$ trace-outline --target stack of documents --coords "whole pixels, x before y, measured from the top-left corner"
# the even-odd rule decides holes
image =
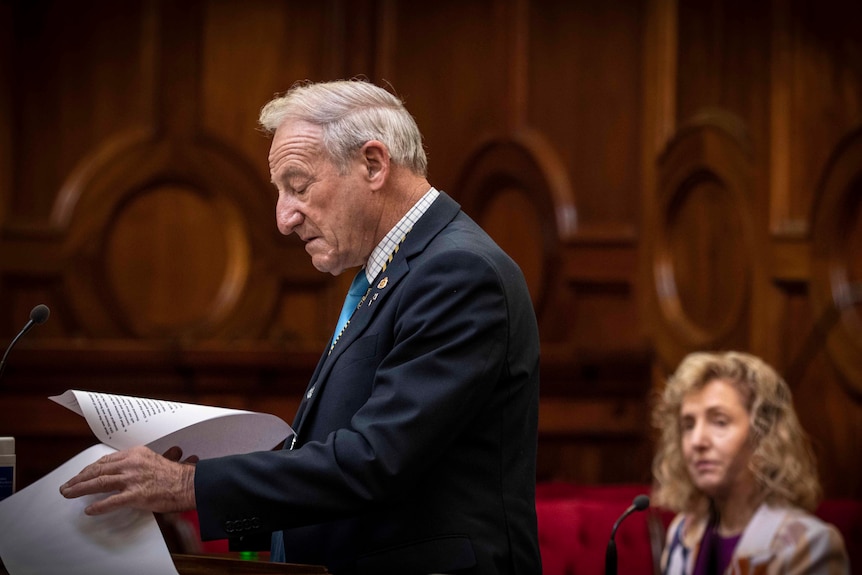
[[[272,449],[294,433],[289,425],[274,415],[176,402],[93,392],[70,390],[50,399],[83,416],[100,443],[80,453],[38,481],[0,502],[0,556],[9,575],[89,575],[120,572],[124,575],[177,574],[170,554],[152,512],[125,509],[98,516],[86,516],[84,510],[91,502],[106,495],[88,496],[67,500],[59,492],[60,485],[106,454],[144,444],[159,454],[174,446],[180,446],[185,457],[196,455],[201,459]]]

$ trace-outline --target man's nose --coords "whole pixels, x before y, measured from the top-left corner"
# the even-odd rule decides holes
[[[289,235],[295,231],[296,227],[302,223],[303,219],[301,212],[297,208],[294,202],[287,197],[281,196],[276,205],[276,216],[277,226],[280,232],[284,235]]]

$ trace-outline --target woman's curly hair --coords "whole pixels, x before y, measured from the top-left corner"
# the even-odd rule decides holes
[[[653,497],[654,503],[677,512],[706,513],[710,503],[708,497],[696,488],[688,472],[683,456],[680,419],[682,402],[688,394],[701,389],[713,380],[721,379],[732,383],[739,392],[748,411],[751,432],[749,440],[753,442],[753,452],[749,465],[764,501],[775,504],[792,504],[810,511],[816,507],[821,495],[816,463],[809,439],[802,427],[794,410],[790,388],[774,369],[758,357],[744,353],[731,351],[719,353],[696,352],[685,357],[659,396],[652,414],[653,423],[660,433],[652,468],[655,483]]]

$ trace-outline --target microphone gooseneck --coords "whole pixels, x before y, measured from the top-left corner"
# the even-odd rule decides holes
[[[39,304],[31,310],[29,320],[18,334],[12,340],[6,350],[0,363],[0,376],[1,378],[6,364],[7,356],[20,338],[24,335],[31,329],[33,325],[40,325],[46,322],[50,314],[49,308],[43,304]]]
[[[617,575],[617,551],[614,537],[619,526],[627,516],[636,511],[643,511],[649,507],[649,496],[641,494],[634,498],[633,502],[617,520],[614,524],[611,533],[610,539],[607,547],[605,561],[605,575]]]

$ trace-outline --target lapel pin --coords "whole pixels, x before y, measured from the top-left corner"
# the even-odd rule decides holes
[[[377,286],[378,289],[384,289],[388,284],[388,276],[381,279]],[[376,293],[375,296],[376,298]]]

